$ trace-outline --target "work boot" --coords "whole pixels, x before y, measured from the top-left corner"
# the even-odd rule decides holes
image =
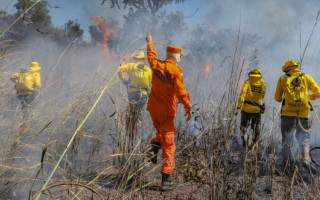
[[[309,171],[310,169],[312,173],[317,173],[317,171],[318,171],[316,167],[312,164],[310,154],[309,155],[310,150],[310,146],[309,145],[305,145],[307,146],[302,147],[302,151],[303,161],[302,166],[308,169]]]
[[[163,173],[162,171],[162,176],[161,187],[162,191],[165,191],[172,190],[174,186],[174,182],[169,174]]]
[[[157,156],[158,152],[161,148],[161,144],[157,142],[153,142],[152,145],[151,149],[147,152],[148,160],[148,161],[154,163],[152,164],[157,164]]]

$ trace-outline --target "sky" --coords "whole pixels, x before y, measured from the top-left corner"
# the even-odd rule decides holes
[[[238,27],[241,19],[242,26],[247,25],[247,32],[256,33],[273,43],[279,40],[289,42],[288,40],[293,38],[298,39],[300,30],[298,30],[300,25],[303,34],[310,33],[318,10],[320,7],[320,0],[308,0],[308,3],[302,0],[270,0],[266,1],[260,0],[187,0],[182,4],[172,4],[166,7],[168,12],[178,10],[183,11],[186,17],[186,22],[191,29],[200,24],[205,24],[215,29],[234,28]],[[58,26],[62,26],[70,19],[77,19],[85,31],[85,39],[89,40],[88,28],[91,24],[89,17],[94,16],[112,17],[118,19],[121,24],[122,17],[126,14],[128,10],[118,9],[117,8],[111,9],[108,3],[101,5],[101,0],[47,0],[51,6],[57,6],[60,8],[50,8],[50,13],[54,25]],[[17,0],[0,0],[0,10],[7,7],[7,12],[12,13],[16,11],[13,6]],[[302,39],[306,40],[306,36]]]
[[[259,47],[265,56],[274,57],[284,56],[299,59],[301,52],[306,45],[309,38],[316,19],[317,13],[320,8],[320,0],[308,0],[308,2],[301,0],[222,0],[187,0],[182,4],[172,4],[166,7],[168,12],[179,10],[184,12],[186,17],[185,21],[189,29],[174,39],[176,44],[183,44],[191,30],[198,25],[204,25],[210,27],[213,31],[217,31],[228,28],[236,30],[241,26],[241,31],[253,34],[257,34],[261,39]],[[70,19],[78,19],[82,29],[85,31],[84,36],[85,40],[91,40],[87,29],[91,24],[89,17],[94,16],[112,17],[121,22],[128,10],[119,9],[115,8],[111,9],[109,3],[102,5],[100,0],[47,0],[51,6],[57,6],[60,8],[50,8],[50,15],[55,26],[62,26]],[[309,48],[309,56],[315,57],[320,50],[318,47],[320,31],[316,26]],[[12,13],[16,11],[13,7],[17,0],[0,0],[0,10],[7,7],[7,12]],[[310,59],[309,61],[319,62]]]
[[[69,19],[73,20],[76,19],[80,22],[81,28],[85,31],[84,35],[84,39],[89,40],[90,38],[88,31],[88,27],[93,24],[89,19],[90,16],[102,16],[105,18],[112,17],[117,19],[121,23],[124,15],[128,12],[128,9],[116,9],[118,8],[111,9],[108,3],[101,5],[101,1],[97,0],[46,0],[52,7],[58,6],[60,8],[50,8],[50,14],[52,18],[52,21],[55,26],[63,26]],[[166,7],[168,12],[178,10],[183,11],[188,18],[186,19],[187,23],[194,24],[205,18],[210,9],[205,6],[205,2],[194,0],[189,0],[182,4],[173,4]],[[4,9],[7,8],[7,13],[14,13],[15,11],[14,4],[18,1],[14,0],[0,0],[0,9]],[[198,12],[192,17],[191,17],[195,12],[199,8]]]

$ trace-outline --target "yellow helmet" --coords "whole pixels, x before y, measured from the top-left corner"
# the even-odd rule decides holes
[[[260,69],[254,68],[256,69],[252,69],[250,72],[250,74],[261,74],[260,71]]]
[[[41,70],[41,68],[38,63],[39,62],[32,62],[30,66],[27,71],[33,72]]]
[[[145,55],[143,51],[139,51],[132,57],[135,58],[142,59],[146,59]]]
[[[260,72],[260,69],[254,68],[256,69],[252,69],[249,73],[249,75],[248,73],[249,78],[254,78],[254,79],[258,78],[258,79],[262,78],[262,76]]]
[[[293,60],[289,60],[289,62],[288,60],[282,68],[282,71],[285,72],[286,71],[288,67],[293,66],[298,66],[302,63],[300,62],[297,63],[297,62]]]

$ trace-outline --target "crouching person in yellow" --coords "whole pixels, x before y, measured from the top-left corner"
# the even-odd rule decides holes
[[[283,163],[285,167],[288,163],[292,167],[292,161],[291,148],[293,144],[293,134],[295,133],[296,138],[302,150],[302,156],[304,160],[304,165],[310,166],[311,159],[309,155],[310,147],[310,129],[311,123],[309,111],[312,107],[309,101],[320,97],[320,89],[319,87],[310,75],[305,74],[297,67],[302,63],[297,63],[293,60],[288,60],[282,68],[282,70],[285,74],[279,78],[275,95],[275,101],[282,102],[281,119],[282,144],[283,152]],[[311,94],[307,93],[310,89],[313,93]]]
[[[15,88],[17,92],[19,100],[20,100],[21,104],[21,109],[24,110],[27,108],[29,108],[36,97],[38,93],[36,89],[41,87],[41,79],[40,72],[39,72],[41,68],[37,62],[32,62],[30,67],[27,70],[23,69],[20,70],[20,73],[17,73],[10,76],[11,82],[12,80],[15,84]]]
[[[243,143],[244,148],[248,148],[248,142],[249,136],[247,132],[247,129],[251,122],[251,128],[253,129],[252,142],[252,146],[257,146],[260,139],[261,115],[264,110],[264,105],[262,105],[262,101],[265,96],[266,86],[263,80],[259,69],[252,69],[249,74],[249,78],[245,82],[242,89],[238,100],[237,113],[241,112],[241,122],[240,129],[242,133],[242,137]]]
[[[133,57],[134,63],[129,63],[124,65],[119,68],[118,73],[119,78],[124,84],[128,86],[128,91],[129,109],[130,107],[129,114],[129,119],[128,117],[129,123],[128,122],[129,129],[129,133],[136,137],[141,126],[145,104],[146,104],[150,92],[151,86],[152,74],[151,69],[144,64],[146,58],[143,51],[138,51]],[[125,80],[123,72],[126,72],[129,76],[129,80]]]

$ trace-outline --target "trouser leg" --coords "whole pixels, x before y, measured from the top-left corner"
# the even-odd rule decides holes
[[[27,106],[26,100],[25,99],[26,95],[19,95],[18,97],[20,101],[21,105],[21,110],[25,110]]]
[[[175,164],[174,160],[174,156],[176,148],[174,141],[175,126],[174,117],[163,114],[158,113],[150,112],[150,115],[152,119],[154,125],[157,131],[156,136],[157,137],[152,138],[151,143],[160,143],[162,150],[163,155],[163,159],[162,172],[166,174],[171,174],[174,168]]]
[[[161,122],[162,120],[162,125],[160,130],[161,138],[161,144],[162,148],[163,158],[162,172],[166,174],[171,174],[174,169],[175,165],[175,159],[174,161],[176,146],[174,141],[175,127],[175,120],[173,116],[163,115],[160,114]]]
[[[149,160],[149,162],[152,162],[153,164],[157,164],[157,155],[159,151],[161,148],[161,139],[160,128],[161,123],[159,119],[158,118],[157,113],[151,112],[150,111],[150,115],[154,126],[157,132],[155,137],[151,139],[151,147],[148,151],[147,153]]]
[[[162,140],[161,142],[163,154],[163,158],[162,172],[166,174],[171,174],[175,166],[175,162],[174,159],[176,147],[174,141],[174,132],[170,132],[162,135]]]
[[[295,118],[290,116],[282,116],[281,119],[281,124],[282,142],[282,147],[283,163],[285,167],[287,164],[291,165],[293,160],[292,157],[291,149],[293,145],[293,135],[295,131],[295,125],[294,127]]]
[[[252,119],[252,125],[251,125],[253,132],[252,140],[252,144],[253,148],[259,149],[260,137],[261,121],[261,114],[259,113],[256,114],[255,113]]]
[[[247,130],[251,120],[252,116],[252,114],[250,113],[244,112],[246,111],[241,111],[241,120],[240,129],[242,134],[241,139],[242,137],[242,143],[244,148],[247,148],[248,146],[249,140],[249,136]]]
[[[160,132],[161,122],[158,118],[157,113],[151,112],[150,111],[150,115],[154,126],[157,132],[156,131],[156,135],[155,137],[151,139],[151,143],[161,143],[161,137]]]
[[[308,130],[310,128],[311,124],[311,120],[308,118],[299,118],[301,119],[296,119],[300,121],[300,125],[298,122],[297,128],[296,137],[300,147],[301,147],[302,155],[303,159],[308,162],[311,162],[311,158],[309,153],[310,151],[311,142],[310,139],[310,132],[305,131]],[[303,127],[300,127],[301,126]]]

